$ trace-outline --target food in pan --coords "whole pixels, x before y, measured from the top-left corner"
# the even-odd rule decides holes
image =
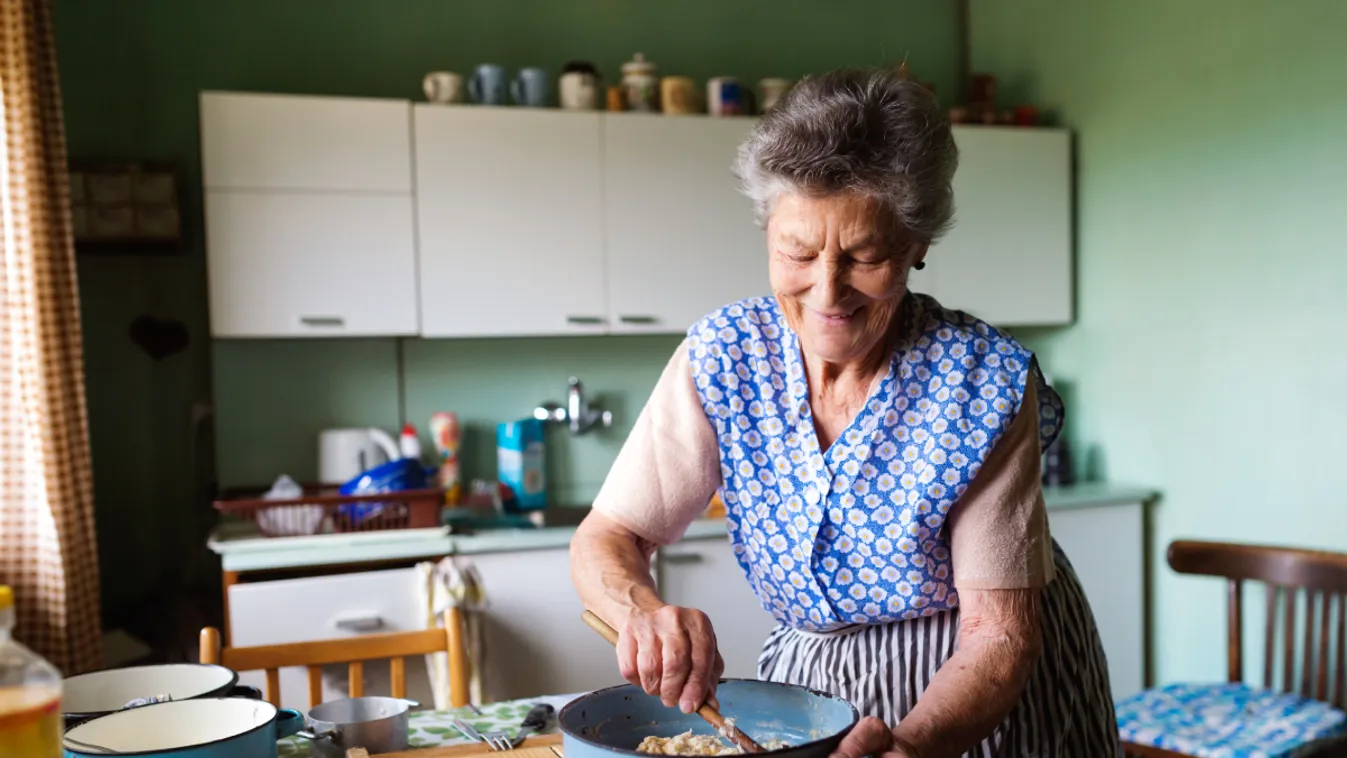
[[[715,735],[705,734],[695,734],[690,730],[672,737],[661,737],[651,736],[645,737],[637,748],[637,752],[668,756],[721,756],[746,754],[743,749]],[[774,750],[784,748],[789,746],[779,740],[766,740],[758,743],[766,750]]]

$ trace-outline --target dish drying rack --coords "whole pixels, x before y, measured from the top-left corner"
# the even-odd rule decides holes
[[[283,537],[437,527],[441,525],[441,513],[447,492],[441,488],[394,491],[359,495],[343,495],[336,486],[304,484],[302,496],[291,499],[267,499],[260,496],[266,488],[242,488],[224,491],[222,499],[214,500],[213,507],[226,519],[251,522],[264,537]]]

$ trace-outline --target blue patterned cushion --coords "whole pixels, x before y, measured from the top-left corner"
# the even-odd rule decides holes
[[[1202,758],[1280,758],[1302,754],[1306,748],[1347,734],[1347,715],[1323,702],[1294,695],[1258,689],[1242,684],[1195,684],[1179,683],[1146,691],[1118,702],[1116,711],[1122,739],[1127,742],[1171,750]]]

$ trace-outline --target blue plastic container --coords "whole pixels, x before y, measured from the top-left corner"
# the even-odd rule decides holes
[[[343,495],[364,495],[389,493],[404,490],[425,489],[429,483],[427,470],[418,460],[411,458],[403,458],[386,462],[360,474],[342,485],[338,491]],[[338,514],[355,526],[366,520],[381,515],[385,508],[399,505],[379,502],[344,503],[336,508]]]
[[[508,511],[525,511],[545,508],[547,504],[545,465],[545,443],[543,423],[535,418],[499,424],[497,432],[498,480],[509,486],[513,493],[513,499],[505,504]]]

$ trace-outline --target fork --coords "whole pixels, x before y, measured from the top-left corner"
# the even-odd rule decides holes
[[[503,731],[488,732],[484,734],[479,732],[469,724],[459,719],[454,719],[453,724],[462,734],[470,739],[486,744],[494,751],[507,751],[513,749],[512,739]]]

